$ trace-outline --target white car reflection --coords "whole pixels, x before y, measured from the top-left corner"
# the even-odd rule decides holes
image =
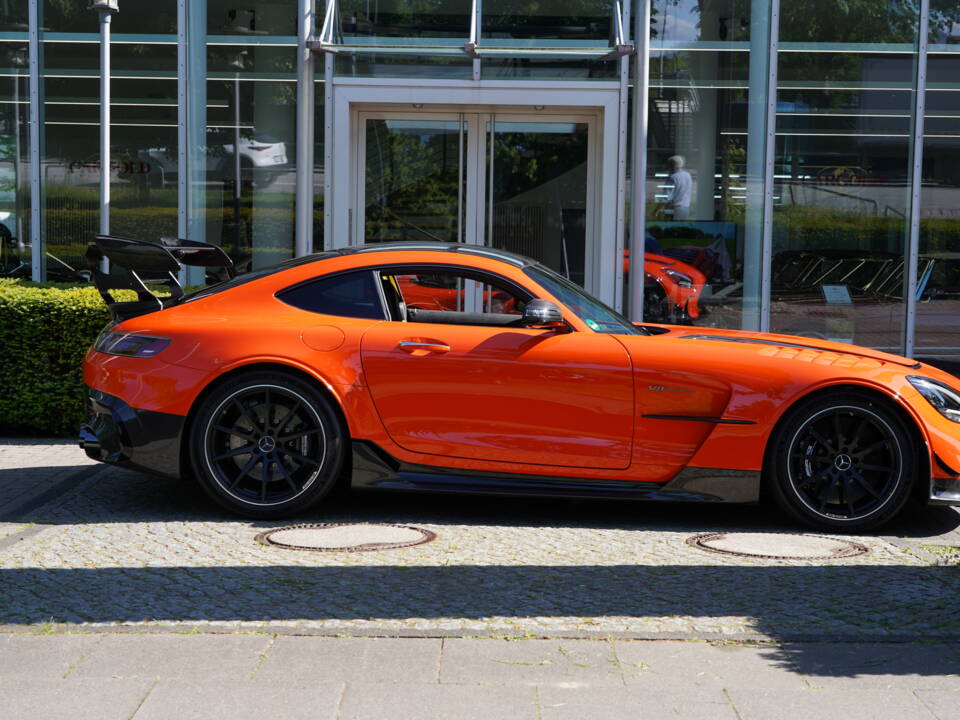
[[[259,188],[272,184],[279,174],[290,170],[285,142],[269,134],[245,131],[241,133],[239,140],[240,178],[242,183]],[[233,129],[222,129],[214,128],[207,131],[207,144],[203,146],[206,155],[208,176],[229,184],[235,181],[234,133]],[[175,148],[149,148],[138,152],[139,159],[151,165],[154,170],[159,170],[167,181],[179,171],[178,154]]]

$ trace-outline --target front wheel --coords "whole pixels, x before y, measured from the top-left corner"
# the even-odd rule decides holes
[[[191,426],[190,439],[191,458],[195,473],[204,489],[218,504],[234,513],[257,519],[282,518],[301,512],[318,503],[334,487],[343,462],[347,435],[329,400],[308,382],[281,373],[254,372],[239,376],[219,387],[204,399]]]
[[[918,453],[915,440],[903,420],[885,405],[864,394],[853,392],[840,392],[802,402],[792,411],[775,436],[768,466],[768,476],[774,498],[787,513],[809,526],[828,531],[863,531],[885,524],[898,513],[908,498],[916,470]]]

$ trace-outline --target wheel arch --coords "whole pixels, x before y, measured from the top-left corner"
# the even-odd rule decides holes
[[[278,372],[299,379],[308,383],[329,400],[342,426],[345,438],[349,441],[350,427],[343,409],[341,400],[328,382],[321,377],[312,373],[301,367],[275,359],[259,359],[254,361],[234,366],[210,379],[193,400],[188,411],[181,436],[179,465],[182,477],[191,473],[191,465],[189,455],[189,440],[193,422],[196,415],[196,408],[213,392],[219,387],[240,375],[253,372],[266,371]],[[348,474],[351,456],[349,451],[344,458],[345,474]]]
[[[798,405],[818,397],[844,391],[859,393],[872,398],[896,414],[902,420],[917,444],[917,475],[911,492],[917,497],[926,500],[931,471],[932,453],[930,442],[920,422],[912,410],[895,396],[874,385],[845,381],[817,387],[794,398],[777,419],[766,439],[763,456],[761,487],[761,499],[768,499],[772,471],[771,467],[773,448],[780,431]]]

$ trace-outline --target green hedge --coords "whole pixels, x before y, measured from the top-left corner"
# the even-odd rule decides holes
[[[75,436],[84,415],[84,388],[82,378],[82,359],[87,349],[110,319],[106,306],[94,287],[30,283],[16,280],[0,279],[0,346],[3,350],[0,366],[0,432],[23,434]]]

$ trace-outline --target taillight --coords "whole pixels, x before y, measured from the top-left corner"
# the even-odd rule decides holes
[[[102,332],[94,344],[94,350],[104,353],[132,357],[153,357],[169,345],[171,339],[127,333],[109,332]]]
[[[259,146],[253,145],[249,145],[251,146],[248,146],[251,151],[260,152],[268,149],[272,146],[266,145]]]

